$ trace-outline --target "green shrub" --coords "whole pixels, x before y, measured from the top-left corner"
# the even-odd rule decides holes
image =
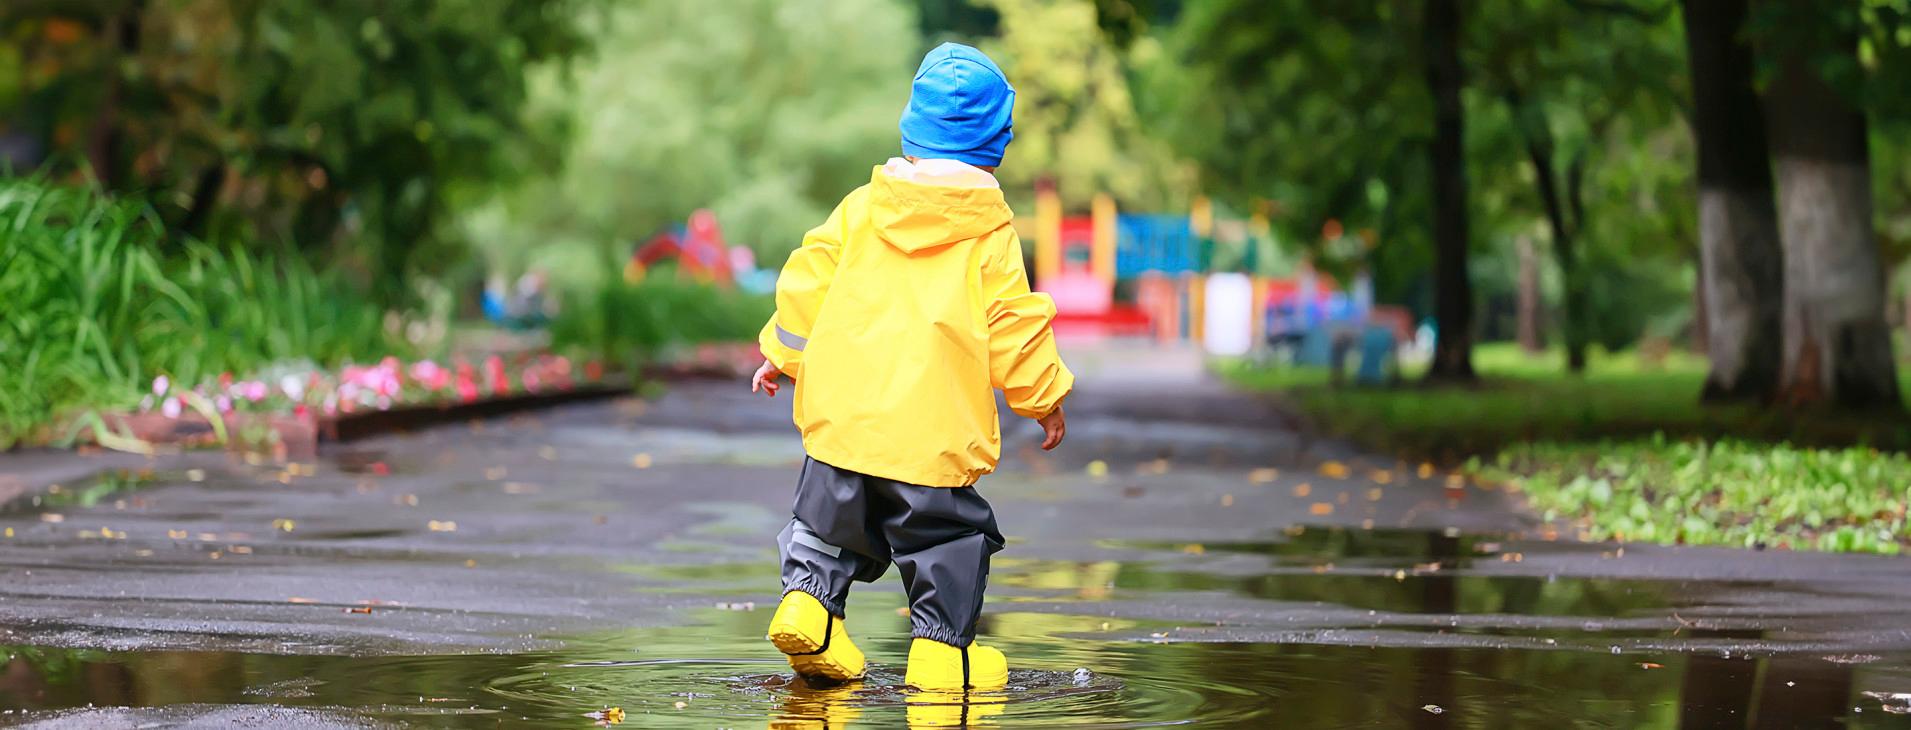
[[[0,300],[5,306],[0,333],[0,450],[26,439],[48,440],[56,423],[92,407],[128,407],[138,401],[158,374],[191,385],[228,372],[242,374],[282,360],[302,359],[327,364],[410,352],[403,339],[386,331],[383,311],[340,275],[315,271],[302,257],[199,242],[171,242],[146,205],[82,188],[58,185],[35,179],[0,179]]]
[[[774,298],[682,279],[667,267],[652,270],[645,278],[633,284],[616,277],[600,286],[584,287],[565,292],[560,311],[551,326],[554,346],[562,350],[579,351],[617,366],[634,368],[674,346],[721,341],[752,341],[775,309]]]

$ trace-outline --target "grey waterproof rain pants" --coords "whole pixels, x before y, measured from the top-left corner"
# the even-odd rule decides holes
[[[817,598],[830,613],[842,618],[852,581],[872,582],[884,574],[892,561],[898,566],[909,598],[913,635],[966,648],[974,639],[992,554],[1004,546],[990,506],[973,487],[951,488],[912,485],[841,469],[806,458],[798,484],[792,520],[778,536],[784,591],[801,590]]]

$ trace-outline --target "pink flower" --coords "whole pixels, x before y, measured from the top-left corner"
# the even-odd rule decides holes
[[[262,382],[258,381],[247,381],[238,385],[238,387],[243,397],[248,400],[256,402],[262,400],[267,397],[269,390],[267,386]]]
[[[215,398],[214,403],[217,411],[221,413],[231,413],[233,410],[233,402],[227,395],[220,395]]]
[[[165,399],[161,407],[161,411],[164,416],[169,419],[176,419],[180,417],[182,410],[182,405],[180,401],[177,397],[171,397]]]
[[[467,402],[473,402],[477,400],[479,396],[479,390],[475,382],[469,377],[465,375],[461,375],[458,379],[456,385],[456,390],[458,398],[462,401]]]
[[[296,401],[301,400],[304,394],[304,383],[298,376],[289,374],[283,377],[280,382],[280,386],[283,391],[291,400]]]
[[[411,365],[410,372],[412,379],[427,383],[434,381],[442,370],[436,363],[430,360],[424,360]]]
[[[152,386],[153,394],[157,396],[163,396],[170,390],[170,380],[167,376],[162,374],[156,377],[153,381]]]

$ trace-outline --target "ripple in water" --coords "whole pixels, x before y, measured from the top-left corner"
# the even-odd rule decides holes
[[[1002,691],[955,693],[906,690],[899,667],[872,664],[864,680],[834,685],[814,683],[777,670],[786,666],[781,660],[675,659],[575,662],[539,666],[492,681],[486,689],[517,709],[586,710],[612,706],[622,707],[634,723],[644,724],[642,715],[666,716],[676,721],[761,722],[768,718],[772,726],[821,722],[831,726],[854,720],[881,722],[905,718],[911,726],[959,726],[1012,718],[1014,722],[1122,727],[1175,723],[1135,720],[1141,707],[1177,707],[1191,716],[1201,704],[1200,694],[1145,682],[1139,686],[1083,668],[1072,671],[1011,669],[1009,685]]]

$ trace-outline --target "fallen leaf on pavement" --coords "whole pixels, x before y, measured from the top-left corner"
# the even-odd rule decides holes
[[[457,530],[457,523],[454,521],[443,521],[433,520],[428,522],[428,527],[431,532],[452,532]]]
[[[1662,664],[1651,662],[1642,662],[1640,665],[1642,669],[1650,670],[1663,668]]]
[[[1310,510],[1311,514],[1317,516],[1323,516],[1332,514],[1334,510],[1334,504],[1327,502],[1316,502],[1311,505]]]
[[[1183,546],[1182,551],[1184,553],[1194,555],[1201,555],[1205,554],[1205,547],[1197,542]]]
[[[1349,473],[1349,469],[1343,464],[1337,461],[1330,460],[1322,463],[1318,468],[1319,473],[1330,478],[1343,479],[1347,477]]]
[[[1307,483],[1301,483],[1293,488],[1293,494],[1297,497],[1307,497],[1311,492],[1311,484]]]
[[[1258,468],[1253,470],[1249,474],[1249,478],[1250,482],[1258,484],[1272,482],[1278,478],[1279,471],[1274,468]]]
[[[287,602],[294,604],[313,604],[317,602],[313,599],[301,597],[288,597]]]
[[[345,609],[345,612],[351,614],[369,614],[373,613],[373,608],[368,606],[358,606],[356,607],[349,607]]]
[[[1232,494],[1224,494],[1221,500],[1221,507],[1231,507],[1234,502],[1234,498]]]
[[[1099,460],[1095,460],[1088,463],[1085,470],[1089,476],[1098,478],[1105,477],[1108,472],[1108,467],[1105,461]]]
[[[646,453],[638,453],[633,457],[632,462],[634,468],[641,469],[647,469],[652,466],[653,460],[650,454]]]
[[[603,710],[585,713],[584,717],[598,721],[602,725],[610,725],[621,724],[625,719],[625,712],[619,707],[610,707]]]
[[[280,518],[274,520],[272,524],[273,528],[286,532],[291,532],[295,529],[296,525],[294,520],[287,518]]]

